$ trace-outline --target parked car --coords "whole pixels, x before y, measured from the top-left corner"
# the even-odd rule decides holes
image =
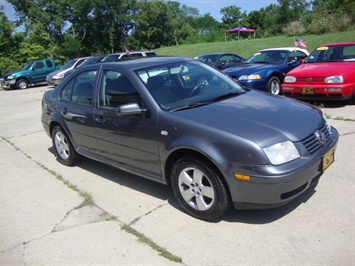
[[[241,56],[235,54],[222,52],[214,52],[216,53],[211,53],[200,55],[196,57],[195,58],[207,64],[220,70],[222,70],[230,67],[235,66],[242,64],[245,60],[245,58]]]
[[[286,75],[284,84],[282,86],[282,91],[285,96],[305,100],[349,100],[350,104],[355,104],[355,42],[340,42],[338,43],[324,44],[315,49],[305,61],[302,65],[292,70]]]
[[[75,68],[68,71],[64,73],[64,75],[63,79],[67,76],[74,72],[77,69],[84,66],[96,63],[102,62],[103,60],[107,55],[103,54],[103,55],[92,56],[88,58],[80,64]]]
[[[112,62],[117,61],[123,59],[132,59],[144,57],[156,56],[156,53],[153,51],[139,50],[141,51],[136,51],[122,52],[110,54],[105,57],[102,61],[105,62]]]
[[[265,208],[275,207],[293,200],[309,188],[314,187],[322,174],[334,162],[334,151],[338,138],[338,131],[329,125],[326,118],[318,108],[296,100],[246,89],[219,71],[197,60],[183,57],[150,57],[111,63],[99,63],[80,68],[67,78],[53,90],[44,93],[42,101],[42,123],[46,133],[51,137],[58,161],[66,166],[74,165],[82,155],[170,186],[179,203],[192,216],[206,220],[214,220],[226,212],[232,204],[238,209]],[[208,84],[186,84],[181,76],[188,75],[190,70],[208,73],[212,78]]]
[[[65,73],[73,69],[77,69],[76,68],[90,57],[83,57],[79,58],[73,59],[69,61],[59,69],[52,72],[47,75],[46,80],[47,84],[51,86],[55,86],[59,84],[64,77]]]
[[[3,79],[0,84],[2,88],[7,89],[25,89],[31,86],[46,83],[46,78],[47,74],[55,70],[56,68],[55,62],[51,59],[39,59],[41,60],[36,60],[28,62],[22,69],[10,72],[3,75]]]
[[[230,76],[241,84],[246,87],[260,90],[272,93],[273,94],[281,94],[281,85],[286,74],[292,69],[300,65],[300,61],[308,56],[309,52],[305,49],[296,47],[286,47],[284,48],[274,48],[261,50],[250,57],[241,65],[223,70],[224,73]]]

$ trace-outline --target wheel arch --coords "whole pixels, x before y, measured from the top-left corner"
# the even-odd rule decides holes
[[[228,193],[230,198],[231,198],[230,188],[229,187],[228,183],[223,174],[222,171],[210,157],[200,152],[193,149],[185,148],[184,148],[173,151],[166,160],[164,171],[165,179],[166,179],[166,183],[171,189],[171,178],[170,178],[174,164],[180,159],[184,157],[188,157],[193,158],[197,160],[201,163],[210,167],[220,176],[221,180],[225,187]]]
[[[62,129],[68,137],[73,146],[75,150],[77,150],[77,146],[75,141],[73,139],[71,134],[68,132],[71,132],[57,120],[52,120],[49,125],[49,133],[51,137],[53,132],[53,131],[56,126],[58,126],[62,128]]]
[[[285,76],[280,72],[276,71],[272,71],[274,72],[270,72],[267,77],[267,80],[269,80],[273,77],[277,77],[280,81],[280,84],[282,84]]]
[[[28,84],[29,85],[30,85],[30,81],[29,81],[28,77],[24,76],[20,76],[16,78],[16,82],[14,83],[16,83],[20,80],[22,79],[26,81]]]

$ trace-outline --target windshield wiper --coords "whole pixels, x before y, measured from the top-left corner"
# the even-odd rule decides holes
[[[171,112],[183,110],[190,109],[206,105],[210,104],[212,102],[196,102],[198,103],[193,103],[189,104],[170,110]]]
[[[244,94],[244,92],[232,92],[225,94],[214,98],[210,101],[212,102],[215,102],[220,100],[229,98],[242,94]]]

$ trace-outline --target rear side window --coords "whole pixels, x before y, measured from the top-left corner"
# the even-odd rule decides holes
[[[51,60],[47,60],[45,61],[48,67],[51,68],[53,67],[53,62]]]
[[[93,102],[94,86],[96,78],[97,72],[95,71],[87,71],[79,74],[65,85],[61,92],[61,100],[76,103],[82,105],[92,106]]]

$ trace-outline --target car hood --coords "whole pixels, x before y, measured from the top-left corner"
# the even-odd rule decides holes
[[[288,73],[288,76],[311,77],[309,76],[319,76],[323,77],[333,75],[338,75],[346,73],[350,73],[355,71],[355,63],[353,62],[326,62],[328,63],[322,62],[324,63],[305,63],[299,66]]]
[[[241,64],[240,66],[232,67],[225,70],[223,72],[229,75],[232,75],[238,73],[239,76],[245,74],[250,74],[263,71],[268,70],[275,68],[280,65],[262,64]]]
[[[321,111],[317,108],[299,101],[288,98],[251,90],[242,95],[227,100],[196,108],[175,112],[176,115],[198,126],[198,124],[211,126],[211,130],[217,129],[237,135],[254,142],[260,146],[265,147],[280,142],[288,140],[296,142],[303,139],[312,133],[322,125],[322,120]]]
[[[3,75],[4,78],[8,78],[6,77],[13,75],[20,73],[25,73],[29,72],[29,70],[25,70],[21,69],[22,70],[17,70],[10,72],[7,73]]]
[[[71,68],[67,68],[69,69],[59,69],[54,71],[50,73],[49,74],[48,76],[54,77],[53,76],[58,74],[61,73],[65,73],[71,70]]]

